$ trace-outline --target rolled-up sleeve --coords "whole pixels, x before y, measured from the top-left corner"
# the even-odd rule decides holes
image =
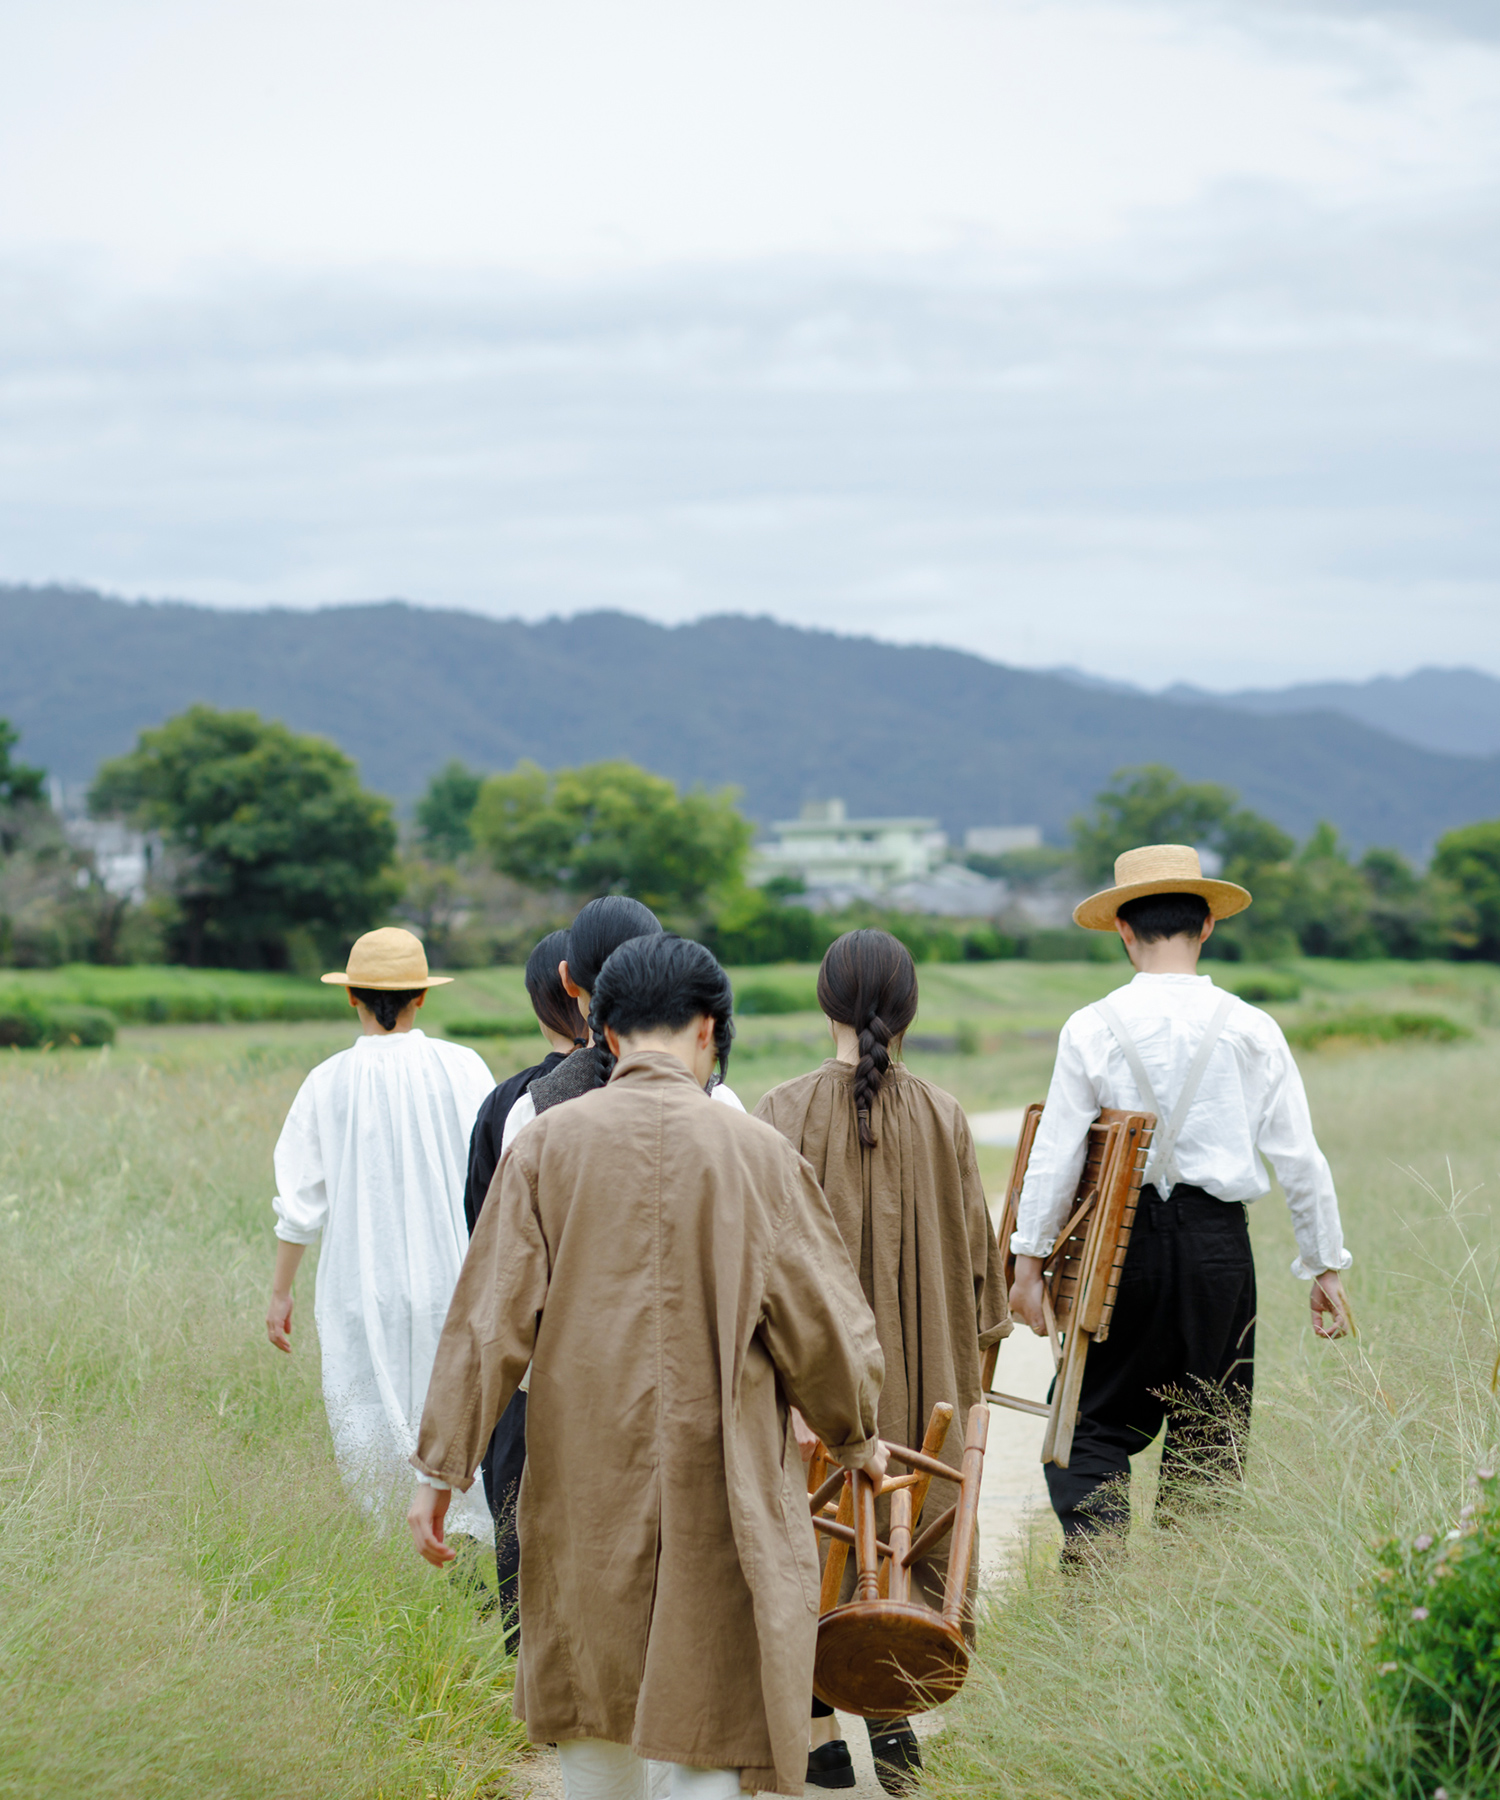
[[[281,1241],[308,1245],[318,1238],[327,1220],[328,1198],[320,1137],[317,1128],[316,1102],[310,1077],[298,1092],[278,1140],[272,1161],[278,1190],[272,1204],[276,1220],[275,1234]]]
[[[1050,1252],[1077,1190],[1087,1151],[1087,1135],[1101,1108],[1098,1091],[1081,1054],[1074,1021],[1070,1019],[1060,1035],[1056,1061],[1041,1120],[1031,1150],[1010,1247],[1012,1254],[1042,1257]]]
[[[1267,1082],[1256,1140],[1257,1148],[1270,1164],[1285,1193],[1298,1250],[1290,1268],[1295,1276],[1309,1280],[1327,1270],[1345,1270],[1354,1260],[1343,1244],[1341,1221],[1331,1169],[1315,1138],[1302,1077],[1279,1026],[1267,1019],[1274,1040],[1266,1045]]]

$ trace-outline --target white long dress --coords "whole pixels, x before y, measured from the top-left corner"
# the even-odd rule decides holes
[[[368,1510],[383,1511],[409,1495],[414,1475],[410,1463],[438,1340],[469,1240],[463,1206],[469,1136],[479,1108],[495,1084],[487,1065],[473,1050],[413,1031],[361,1038],[310,1072],[296,1096],[275,1149],[277,1237],[306,1245],[321,1236],[314,1311],[322,1352],[323,1389],[340,1473]],[[454,1493],[447,1528],[488,1539],[493,1529],[480,1483],[466,1494]]]

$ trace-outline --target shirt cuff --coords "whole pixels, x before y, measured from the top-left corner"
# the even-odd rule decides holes
[[[1024,1239],[1020,1231],[1015,1231],[1010,1240],[1010,1250],[1013,1255],[1023,1255],[1045,1259],[1052,1252],[1053,1240]]]
[[[864,1471],[873,1459],[877,1451],[880,1441],[877,1435],[861,1442],[842,1446],[831,1452],[837,1462],[845,1469]]]
[[[1343,1249],[1338,1260],[1332,1263],[1322,1263],[1319,1267],[1314,1267],[1305,1262],[1300,1255],[1291,1262],[1290,1267],[1291,1274],[1301,1280],[1310,1281],[1331,1268],[1340,1272],[1350,1267],[1353,1260],[1352,1253]]]
[[[321,1234],[321,1227],[303,1229],[292,1225],[282,1218],[278,1218],[275,1225],[275,1236],[281,1241],[295,1244],[308,1245],[317,1241]]]
[[[452,1491],[452,1484],[419,1470],[416,1473],[416,1480],[419,1485],[424,1485],[440,1491]]]

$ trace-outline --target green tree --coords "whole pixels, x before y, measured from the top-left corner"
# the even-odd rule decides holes
[[[423,854],[435,863],[456,863],[474,849],[471,820],[484,779],[453,758],[433,777],[415,809],[418,843]]]
[[[9,855],[15,847],[28,811],[43,804],[45,772],[39,768],[15,762],[10,753],[19,740],[19,734],[6,719],[0,718],[0,855]]]
[[[169,948],[177,958],[192,964],[284,968],[298,962],[301,948],[328,960],[354,936],[378,923],[397,895],[391,868],[397,836],[389,802],[361,788],[355,766],[334,744],[300,734],[248,711],[220,712],[200,704],[140,736],[133,752],[102,765],[90,794],[90,808],[98,815],[122,815],[161,834],[169,854],[166,878],[180,909]]]
[[[697,788],[681,794],[673,783],[621,760],[547,772],[529,761],[484,782],[471,820],[475,842],[498,870],[535,889],[561,889],[582,900],[612,892],[630,894],[659,912],[697,921],[740,882],[752,832],[729,790],[713,793]]]
[[[1298,880],[1287,911],[1304,955],[1368,960],[1379,955],[1383,947],[1372,920],[1372,893],[1365,875],[1351,863],[1332,824],[1321,822],[1295,859]]]
[[[1432,873],[1450,885],[1458,904],[1459,918],[1453,934],[1454,947],[1460,954],[1500,962],[1500,820],[1478,823],[1451,831],[1439,840],[1431,866]]]
[[[1292,861],[1295,841],[1271,821],[1240,804],[1236,792],[1215,782],[1188,783],[1163,764],[1121,769],[1097,798],[1092,814],[1074,820],[1072,830],[1075,853],[1086,878],[1103,884],[1112,879],[1115,856],[1130,847],[1154,843],[1187,843],[1213,852],[1220,860],[1220,874],[1253,892],[1255,903],[1250,910],[1218,927],[1209,953],[1230,958],[1248,957],[1268,960],[1296,954],[1302,874]]]

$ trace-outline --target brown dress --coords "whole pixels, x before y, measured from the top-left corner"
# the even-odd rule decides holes
[[[865,1150],[859,1142],[851,1065],[829,1059],[817,1070],[772,1089],[760,1102],[754,1115],[774,1125],[809,1162],[826,1195],[874,1316],[887,1371],[879,1406],[880,1436],[911,1447],[920,1445],[933,1404],[944,1400],[956,1409],[944,1454],[955,1465],[961,1456],[968,1410],[980,1400],[982,1352],[1011,1331],[1001,1251],[987,1207],[970,1128],[955,1098],[895,1064],[886,1075],[872,1117],[877,1146]],[[947,1557],[945,1549],[916,1571],[929,1598],[940,1598]],[[935,1483],[923,1516],[933,1519],[957,1498],[954,1487]]]
[[[462,1487],[530,1359],[527,1462],[519,1499],[521,1644],[515,1704],[534,1743],[592,1736],[628,1745],[643,1757],[739,1771],[744,1788],[800,1794],[807,1764],[807,1709],[816,1631],[818,1564],[801,1463],[789,1433],[790,1398],[849,1467],[873,1453],[882,1365],[874,1326],[827,1203],[807,1167],[778,1134],[736,1110],[713,1104],[680,1061],[660,1052],[622,1058],[608,1086],[544,1113],[513,1142],[482,1211],[437,1352],[414,1463],[425,1472]]]

